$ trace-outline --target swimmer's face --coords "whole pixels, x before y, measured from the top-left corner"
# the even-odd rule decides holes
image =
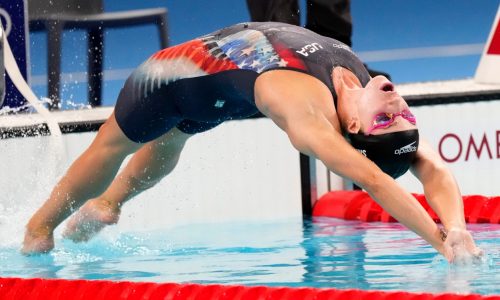
[[[357,108],[360,125],[360,132],[373,134],[374,135],[407,130],[418,128],[408,120],[399,115],[394,118],[394,122],[390,122],[389,126],[383,126],[373,129],[374,120],[376,116],[384,113],[389,114],[399,114],[402,112],[409,111],[408,103],[396,92],[393,84],[384,76],[376,76],[370,80],[366,86],[358,94]]]
[[[407,103],[396,91],[393,84],[384,76],[376,76],[370,80],[360,95],[358,102],[358,110],[360,125],[360,132],[367,133],[375,135],[405,130],[416,129],[417,127],[414,123],[404,118],[399,114],[411,111]],[[382,114],[395,115],[393,122],[388,122],[387,126],[374,126],[375,119]]]
[[[344,131],[353,134],[362,133],[374,135],[407,130],[417,128],[413,123],[399,115],[403,112],[406,117],[409,109],[407,104],[401,96],[396,92],[393,84],[385,76],[377,76],[373,78],[363,87],[357,77],[349,70],[342,67],[335,67],[332,73],[332,78],[337,96],[337,110],[338,116]],[[376,116],[380,121],[380,117],[384,118],[384,113],[393,117],[391,121],[386,123],[387,126],[379,126],[373,127]]]

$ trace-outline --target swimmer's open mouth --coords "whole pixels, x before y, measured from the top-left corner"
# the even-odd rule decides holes
[[[392,83],[388,82],[382,85],[380,89],[385,92],[393,92],[394,90],[394,85]]]

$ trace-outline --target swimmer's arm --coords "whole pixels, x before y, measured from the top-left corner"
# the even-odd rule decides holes
[[[437,153],[431,147],[427,142],[422,140],[418,149],[416,161],[411,168],[412,173],[419,179],[423,186],[427,201],[439,217],[442,223],[447,230],[456,229],[464,230],[466,226],[465,223],[463,203],[460,191],[456,181],[451,172],[446,166]]]
[[[362,187],[389,213],[407,227],[419,235],[446,256],[439,229],[427,213],[419,204],[413,196],[399,186],[392,178],[381,171],[374,163],[367,159],[346,142],[340,132],[340,127],[333,104],[333,100],[330,92],[320,81],[307,75],[291,71],[280,70],[267,72],[259,76],[255,85],[255,100],[260,111],[271,119],[282,129],[286,132],[294,147],[302,153],[313,156],[319,159],[331,170],[341,176],[349,178]]]
[[[350,179],[359,186],[366,190],[375,201],[379,204],[392,216],[408,228],[420,236],[441,253],[449,260],[451,256],[443,243],[440,230],[428,214],[413,196],[399,185],[391,177],[384,173],[373,163],[349,145],[340,134],[325,125],[318,124],[314,121],[303,121],[296,124],[301,128],[289,128],[287,132],[293,145],[301,152],[318,158],[332,171],[341,176]]]
[[[463,213],[463,203],[458,186],[452,174],[444,164],[438,155],[430,146],[427,142],[422,141],[417,152],[417,158],[411,170],[423,184],[426,197],[429,204],[438,215],[447,232],[447,237],[444,246],[448,260],[457,262],[468,263],[471,257],[476,258],[481,257],[483,252],[476,246],[471,234],[466,230],[465,221]]]

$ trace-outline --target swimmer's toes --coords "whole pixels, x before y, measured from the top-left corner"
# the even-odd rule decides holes
[[[76,214],[69,219],[65,230],[62,236],[75,242],[85,242],[89,240],[106,226],[118,223],[120,210],[113,210],[102,204],[96,199],[88,201],[84,206],[82,206]]]
[[[98,215],[100,214],[84,214],[80,215],[76,215],[68,221],[67,227],[63,233],[63,237],[77,243],[82,242],[86,242],[92,238],[108,225],[116,224],[118,220],[118,216],[110,216],[107,214]]]
[[[82,220],[83,219],[77,220],[70,220],[65,230],[62,235],[66,239],[72,240],[74,242],[83,242],[88,241],[91,237],[92,234],[90,230],[88,221]]]

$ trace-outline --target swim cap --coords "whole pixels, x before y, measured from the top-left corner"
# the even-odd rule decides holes
[[[395,179],[406,173],[415,158],[419,143],[419,134],[416,128],[411,130],[401,131],[378,135],[366,135],[362,133],[347,135],[348,140],[353,147],[372,161],[387,174]]]

